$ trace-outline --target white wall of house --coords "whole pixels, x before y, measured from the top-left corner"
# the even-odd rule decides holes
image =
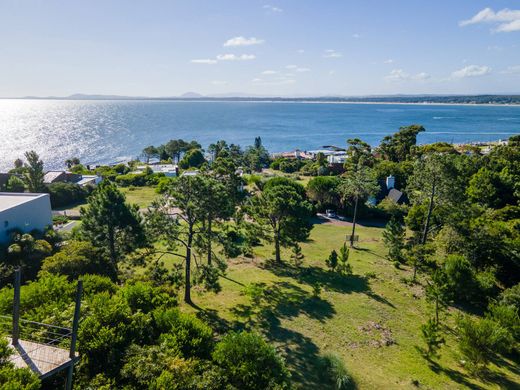
[[[0,193],[0,244],[7,244],[9,240],[9,232],[13,229],[19,229],[25,233],[28,233],[35,229],[42,231],[48,226],[52,226],[52,215],[49,194],[10,193]]]

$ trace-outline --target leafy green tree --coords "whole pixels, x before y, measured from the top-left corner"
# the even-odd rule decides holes
[[[265,184],[263,192],[252,198],[251,197],[248,207],[248,213],[259,225],[263,227],[266,233],[275,246],[275,261],[281,263],[281,246],[287,246],[292,245],[297,242],[305,240],[308,236],[312,227],[309,221],[311,213],[311,205],[306,201],[304,188],[296,183],[287,184],[282,180],[279,185],[277,180],[272,181],[270,180]]]
[[[94,248],[90,242],[77,241],[73,240],[69,240],[65,244],[61,246],[59,252],[44,259],[40,272],[46,272],[65,275],[72,279],[77,279],[79,276],[87,274],[96,274],[114,277],[114,271],[107,258],[103,255],[101,250]]]
[[[392,217],[385,227],[385,229],[382,234],[384,243],[388,250],[387,258],[392,261],[400,263],[404,261],[404,257],[403,250],[405,246],[405,230],[403,226],[396,217]]]
[[[340,183],[340,179],[336,176],[319,176],[311,179],[308,183],[306,188],[307,194],[310,200],[317,203],[317,209],[322,210],[329,206],[338,206],[340,202],[340,197],[338,191],[338,187]]]
[[[13,351],[9,346],[7,340],[3,336],[0,340],[0,390],[39,390],[41,383],[37,376],[28,368],[15,368],[13,364],[10,362],[9,358]]]
[[[435,322],[439,325],[439,315],[442,310],[448,305],[449,299],[449,287],[446,275],[441,269],[438,269],[433,272],[430,277],[427,281],[427,285],[425,289],[426,297],[428,301],[433,303],[434,307]]]
[[[325,262],[327,266],[330,270],[334,272],[335,271],[337,266],[338,266],[338,255],[336,251],[337,250],[332,250]]]
[[[194,168],[200,168],[206,161],[202,152],[200,149],[192,149],[187,152],[179,163],[179,167],[183,169]]]
[[[34,238],[41,235],[39,234],[32,235],[27,233],[23,234],[16,232],[12,234],[11,244],[7,250],[7,259],[6,264],[9,268],[9,279],[15,267],[21,267],[25,279],[31,280],[35,278],[40,267],[42,260],[53,252],[53,246],[43,238]]]
[[[109,259],[116,275],[118,270],[118,264],[125,255],[142,246],[146,245],[146,239],[141,217],[137,205],[131,205],[127,203],[124,194],[119,191],[115,184],[106,180],[101,182],[89,198],[87,206],[80,209],[82,220],[80,233],[83,238],[91,243],[95,247],[104,251]]]
[[[358,138],[352,139],[347,139],[347,155],[348,157],[345,163],[345,169],[348,171],[354,171],[358,169],[358,167],[371,167],[374,162],[374,157],[372,154],[371,146],[367,143]]]
[[[25,182],[17,176],[13,175],[11,176],[10,176],[6,185],[6,190],[9,192],[24,192],[25,188]]]
[[[254,145],[246,148],[244,155],[244,164],[249,170],[259,172],[265,167],[269,165],[269,155],[267,151],[263,145],[260,137],[256,137],[255,140]]]
[[[224,369],[229,381],[235,388],[240,389],[262,390],[267,389],[286,389],[290,387],[289,379],[290,375],[283,360],[276,354],[275,349],[264,341],[261,336],[254,333],[240,332],[242,333],[229,333],[217,344],[213,353],[213,359],[215,363]]]
[[[360,167],[355,171],[351,172],[343,178],[339,186],[339,192],[343,200],[350,201],[354,203],[352,230],[350,238],[350,247],[354,247],[354,237],[357,219],[358,205],[360,201],[366,201],[369,196],[373,195],[379,191],[379,187],[376,180],[373,178],[372,173],[368,168]]]
[[[380,152],[385,159],[396,162],[401,162],[411,158],[412,156],[412,150],[416,143],[418,134],[425,131],[424,127],[420,125],[415,124],[408,126],[400,127],[399,131],[390,136],[384,137],[379,147]]]
[[[44,181],[44,167],[43,162],[35,151],[29,151],[25,153],[25,157],[27,161],[25,165],[25,172],[23,177],[29,192],[34,193],[42,192],[45,190]]]
[[[340,274],[344,276],[351,275],[352,273],[352,267],[350,263],[348,262],[349,258],[350,251],[345,242],[340,249],[339,251],[338,262],[337,270]]]
[[[142,152],[143,157],[144,155],[145,161],[148,164],[151,158],[158,157],[159,157],[159,151],[156,146],[151,145],[146,147],[145,147]]]
[[[427,346],[426,355],[428,357],[439,357],[438,351],[445,342],[445,340],[441,333],[441,328],[439,322],[434,318],[430,318],[425,324],[421,325],[421,335]]]

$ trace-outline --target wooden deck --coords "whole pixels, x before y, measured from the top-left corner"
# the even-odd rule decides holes
[[[74,359],[69,358],[69,350],[47,345],[24,340],[20,340],[17,346],[11,345],[11,339],[8,337],[9,345],[15,350],[10,359],[13,364],[18,368],[29,368],[42,379],[73,364],[77,359],[77,353]]]

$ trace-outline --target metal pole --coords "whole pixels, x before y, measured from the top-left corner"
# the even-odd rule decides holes
[[[75,308],[72,327],[72,331],[70,349],[69,357],[72,359],[71,364],[68,369],[65,390],[72,390],[73,375],[75,359],[75,350],[77,338],[77,334],[79,323],[80,316],[81,298],[82,294],[83,286],[82,280],[78,280],[77,287],[75,303]]]
[[[70,348],[70,358],[73,359],[75,358],[75,350],[77,337],[77,333],[79,324],[80,314],[81,300],[83,285],[82,280],[78,280],[76,296],[75,308],[73,321],[72,328],[72,332]]]
[[[20,329],[19,330],[20,304],[21,272],[19,267],[15,271],[14,291],[13,312],[13,318],[12,341],[12,345],[18,345]]]

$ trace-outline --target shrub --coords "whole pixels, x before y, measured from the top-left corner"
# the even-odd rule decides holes
[[[115,180],[117,184],[123,187],[136,186],[140,186],[138,187],[145,186],[147,183],[147,177],[146,173],[143,173],[135,174],[130,173],[128,174],[121,175],[116,177]]]
[[[475,374],[479,373],[486,369],[488,363],[496,353],[507,350],[508,346],[512,345],[512,336],[506,329],[496,322],[489,318],[479,319],[473,319],[467,315],[458,319],[457,323],[459,334],[459,350],[466,360],[469,371]]]
[[[445,342],[445,340],[440,333],[440,327],[434,318],[430,318],[425,324],[421,325],[421,331],[422,337],[426,344],[427,348],[426,354],[429,358],[431,356],[438,357],[438,351]]]
[[[82,187],[76,184],[72,183],[57,182],[47,185],[48,190],[50,195],[51,205],[54,208],[67,206],[79,203],[84,202],[88,195],[88,191]]]
[[[355,388],[354,383],[342,359],[337,354],[329,353],[320,357],[319,363],[321,379],[326,382],[332,385],[334,389],[341,390]]]
[[[289,373],[285,366],[284,361],[276,354],[275,349],[256,333],[241,332],[239,333],[229,333],[217,344],[213,353],[213,358],[216,363],[224,369],[230,383],[238,389],[264,390],[265,389],[285,389],[289,388]]]

